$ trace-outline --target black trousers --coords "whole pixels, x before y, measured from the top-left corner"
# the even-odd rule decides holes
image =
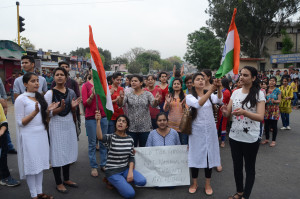
[[[247,199],[249,198],[254,184],[255,178],[255,169],[256,159],[260,143],[260,139],[253,143],[248,143],[236,141],[230,138],[229,142],[231,147],[232,161],[233,159],[234,174],[236,185],[237,192],[243,192],[243,197]],[[246,177],[245,186],[244,188],[243,177],[243,163],[245,160],[245,167]]]
[[[270,135],[269,134],[271,128],[273,129],[272,140],[272,141],[276,141],[277,133],[278,129],[277,131],[277,124],[278,120],[271,120],[267,119],[266,121],[265,119],[265,135],[267,140],[269,140]]]
[[[1,150],[0,165],[0,180],[6,178],[10,176],[10,174],[7,163],[7,155],[8,151],[7,138],[7,129],[4,134],[0,137],[0,146]]]
[[[70,164],[60,167],[54,167],[52,168],[53,170],[54,175],[56,183],[56,185],[59,185],[63,183],[61,179],[61,169],[63,172],[64,181],[68,181],[69,179],[69,172]]]
[[[212,167],[211,169],[209,168],[208,157],[207,158],[207,163],[208,167],[204,169],[205,174],[205,178],[211,178],[212,172]],[[192,178],[198,178],[199,168],[197,168],[191,167]]]

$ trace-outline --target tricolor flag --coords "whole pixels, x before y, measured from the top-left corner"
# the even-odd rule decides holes
[[[93,77],[95,91],[96,95],[99,95],[100,97],[101,102],[105,112],[107,119],[110,120],[112,115],[114,111],[112,103],[111,96],[106,77],[106,75],[103,64],[101,59],[100,54],[96,45],[93,38],[93,35],[91,26],[89,26],[89,44],[91,56],[91,61]]]
[[[233,70],[233,74],[238,74],[240,59],[240,40],[237,29],[235,23],[235,16],[237,11],[235,7],[233,14],[230,26],[228,31],[227,38],[225,44],[221,61],[221,65],[216,74],[215,75],[216,79],[222,77],[228,73]]]

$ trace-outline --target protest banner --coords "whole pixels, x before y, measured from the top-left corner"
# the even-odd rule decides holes
[[[190,177],[188,165],[188,153],[186,145],[177,145],[173,146],[169,146],[149,147],[141,147],[135,148],[135,169],[145,176],[147,182],[146,187],[153,187],[157,186],[162,187],[169,186],[190,185]]]

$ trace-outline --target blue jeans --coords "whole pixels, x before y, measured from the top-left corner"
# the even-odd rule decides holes
[[[14,99],[14,93],[13,89],[10,89],[11,98],[12,102],[13,105],[14,103],[15,100]]]
[[[134,147],[137,147],[139,144],[139,147],[145,147],[148,137],[148,136],[150,132],[128,132],[128,136],[129,135],[133,138],[134,142]]]
[[[127,181],[127,177],[129,169],[126,169],[126,170],[120,173],[115,174],[107,178],[107,179],[118,191],[124,198],[134,198],[135,194],[135,192],[133,188]],[[135,185],[139,186],[143,186],[146,184],[146,180],[144,176],[137,171],[135,170],[133,170],[133,181]]]
[[[282,124],[284,128],[285,127],[289,126],[289,113],[281,113]]]
[[[8,151],[10,151],[15,149],[12,143],[10,135],[9,129],[7,129],[7,139]]]
[[[86,120],[85,123],[87,133],[88,137],[88,144],[89,142],[88,152],[90,163],[91,168],[98,168],[98,166],[96,158],[96,139],[97,141],[96,132],[96,120],[94,119],[90,120]],[[104,146],[102,142],[100,142],[100,167],[104,167],[106,164],[107,154],[107,150],[105,146]],[[102,118],[100,123],[101,123],[102,134],[104,135],[107,134],[107,130],[108,126],[107,118]]]
[[[108,122],[108,128],[107,132],[108,134],[112,134],[115,133],[115,128],[116,120],[111,120],[109,121]]]
[[[181,145],[188,145],[188,136],[189,135],[178,132],[180,141],[181,143]]]
[[[293,102],[293,106],[297,106],[298,102],[298,99],[297,92],[293,92],[294,98]]]

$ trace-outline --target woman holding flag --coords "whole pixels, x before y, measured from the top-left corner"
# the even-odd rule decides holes
[[[96,158],[96,140],[97,142],[96,133],[96,126],[95,111],[97,110],[97,106],[98,106],[99,110],[101,114],[101,129],[103,134],[107,133],[108,126],[108,122],[100,99],[99,95],[96,96],[94,87],[94,83],[93,78],[89,79],[82,87],[82,98],[83,104],[85,108],[85,123],[89,146],[88,149],[88,153],[90,162],[91,170],[91,174],[94,178],[98,176],[98,172],[97,170],[98,166]],[[104,170],[106,162],[106,157],[107,151],[105,147],[104,147],[102,143],[100,143],[100,164],[101,170],[105,171]],[[92,70],[91,66],[89,69],[89,76],[93,77]],[[96,101],[98,104],[99,105],[96,105]],[[96,99],[97,96],[97,100]]]

